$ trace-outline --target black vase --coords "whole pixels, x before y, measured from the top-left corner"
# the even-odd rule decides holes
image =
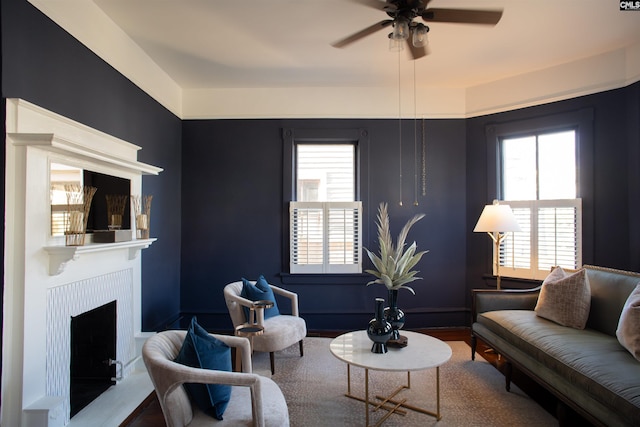
[[[375,318],[370,320],[367,330],[367,334],[370,340],[374,342],[371,351],[372,353],[382,354],[387,352],[387,342],[390,338],[392,334],[392,327],[390,323],[385,320],[383,307],[384,299],[380,298],[376,298],[375,303]]]
[[[387,321],[392,325],[392,335],[390,339],[396,341],[400,339],[400,333],[399,331],[403,326],[405,322],[405,315],[403,311],[397,307],[397,302],[398,290],[388,290],[388,302],[389,306],[384,309],[384,316]]]

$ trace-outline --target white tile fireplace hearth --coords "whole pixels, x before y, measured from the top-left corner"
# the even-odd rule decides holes
[[[22,100],[6,99],[6,180],[4,310],[2,357],[2,405],[0,409],[0,425],[5,426],[50,426],[83,425],[81,420],[91,420],[91,425],[110,425],[100,420],[115,422],[117,409],[127,411],[127,404],[134,408],[153,390],[139,357],[140,349],[144,336],[141,332],[141,250],[150,246],[156,239],[135,240],[135,230],[131,230],[132,240],[124,242],[96,244],[90,242],[80,247],[65,247],[63,236],[51,236],[50,177],[50,163],[60,163],[130,180],[132,195],[142,195],[142,174],[156,175],[163,169],[136,161],[139,147],[73,121]],[[116,300],[117,312],[116,345],[117,374],[123,378],[70,420],[69,416],[70,402],[70,318]]]

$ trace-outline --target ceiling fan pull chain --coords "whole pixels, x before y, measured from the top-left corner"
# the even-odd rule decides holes
[[[424,114],[422,117],[422,160],[421,158],[422,164],[422,197],[426,196],[426,140],[425,121]]]

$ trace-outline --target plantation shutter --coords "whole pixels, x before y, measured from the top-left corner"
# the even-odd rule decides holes
[[[508,201],[521,228],[522,232],[507,233],[500,248],[500,256],[501,274],[505,276],[539,279],[544,279],[552,267],[558,265],[566,268],[575,269],[582,265],[582,220],[581,199],[562,199],[552,200]]]
[[[361,202],[290,202],[290,270],[291,274],[302,273],[361,273]]]

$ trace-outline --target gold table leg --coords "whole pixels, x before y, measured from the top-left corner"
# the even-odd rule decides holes
[[[435,417],[439,421],[441,420],[440,405],[440,373],[439,365],[436,369],[436,412],[434,412],[406,403],[407,399],[397,400],[393,398],[402,390],[411,388],[411,380],[410,371],[407,372],[407,385],[402,385],[395,389],[392,393],[385,397],[377,395],[374,397],[380,401],[374,407],[373,412],[383,408],[387,412],[375,425],[375,427],[379,426],[394,413],[404,416],[407,412],[400,408],[403,408]],[[365,403],[365,426],[369,427],[369,405],[374,403],[369,400],[369,369],[365,367],[365,399],[351,394],[351,375],[350,364],[347,364],[347,392],[345,396]]]
[[[436,383],[437,403],[437,411],[436,418],[438,421],[441,420],[440,407],[440,376],[439,367],[440,366],[436,367]]]
[[[365,427],[369,427],[369,388],[368,373],[368,369],[365,368],[365,395],[366,399],[365,404],[365,413],[366,415],[365,420],[366,420]]]
[[[440,376],[439,367],[436,367],[436,412],[430,411],[420,407],[405,403],[406,399],[398,401],[392,399],[399,390],[397,390],[388,397],[376,396],[377,399],[383,400],[394,405],[400,404],[401,407],[435,417],[439,421],[442,417],[440,411]],[[400,389],[405,388],[409,388],[410,383],[406,386],[400,387]]]

